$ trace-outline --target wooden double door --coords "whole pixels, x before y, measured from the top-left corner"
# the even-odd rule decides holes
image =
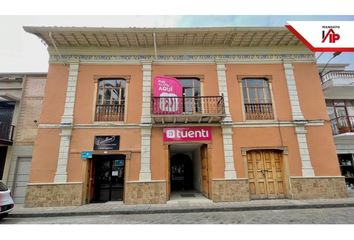
[[[251,199],[266,199],[283,198],[285,197],[284,176],[282,156],[282,153],[279,151],[263,150],[265,151],[249,151],[247,154],[247,162],[249,183],[250,187],[250,191]]]

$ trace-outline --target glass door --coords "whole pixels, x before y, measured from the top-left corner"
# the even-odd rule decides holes
[[[111,169],[111,162],[106,160],[104,161],[100,160],[96,160],[95,165],[95,196],[94,201],[97,202],[105,202],[110,200],[110,189],[111,175],[110,177]]]
[[[93,201],[96,202],[119,201],[123,201],[124,187],[124,172],[125,160],[116,158],[108,157],[108,159],[95,159],[95,172],[94,197]]]
[[[112,163],[112,167],[111,176],[112,174],[111,183],[111,201],[119,201],[123,200],[124,178],[124,160],[113,160]]]

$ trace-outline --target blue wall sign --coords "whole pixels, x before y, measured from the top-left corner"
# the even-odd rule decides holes
[[[81,158],[84,159],[92,158],[92,153],[94,152],[90,151],[85,151],[81,152]]]

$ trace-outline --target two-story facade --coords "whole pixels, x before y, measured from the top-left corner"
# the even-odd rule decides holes
[[[298,199],[311,198],[337,198],[347,196],[345,184],[337,163],[335,148],[314,56],[297,38],[284,28],[125,28],[121,29],[105,28],[25,27],[25,31],[35,34],[47,44],[50,57],[48,77],[33,157],[31,172],[26,198],[26,206],[48,206],[79,205],[92,202],[111,201],[122,201],[126,204],[165,203],[177,194],[199,193],[215,202],[228,201],[247,201],[253,199],[282,198]]]
[[[331,64],[329,65],[318,65],[319,71],[321,75],[322,86],[324,94],[331,125],[338,158],[338,162],[340,166],[341,173],[345,178],[348,190],[354,190],[354,71],[346,70],[347,64]]]

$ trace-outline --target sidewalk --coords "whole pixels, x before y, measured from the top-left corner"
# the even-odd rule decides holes
[[[170,201],[166,204],[127,205],[125,205],[121,202],[113,202],[89,204],[81,206],[71,207],[51,207],[29,208],[24,208],[23,205],[17,204],[14,210],[10,213],[9,217],[17,218],[44,217],[73,216],[98,215],[134,214],[146,214],[169,213],[211,212],[238,211],[271,210],[292,209],[326,208],[354,207],[354,196],[350,194],[349,198],[341,199],[329,199],[307,200],[293,200],[287,199],[265,200],[254,200],[246,202],[218,203],[213,203],[210,201],[184,200],[176,201]]]

